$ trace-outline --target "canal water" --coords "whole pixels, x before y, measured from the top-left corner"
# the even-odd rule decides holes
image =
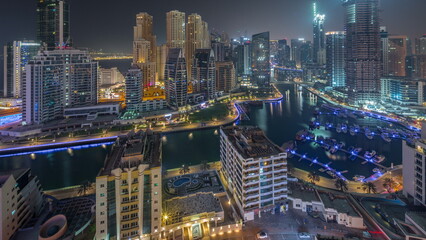
[[[33,173],[37,175],[44,189],[52,189],[81,184],[85,181],[94,181],[99,170],[102,166],[106,155],[110,149],[110,145],[87,148],[74,149],[71,154],[68,150],[38,153],[34,155],[11,156],[0,158],[0,171],[28,167],[32,168]],[[250,121],[239,123],[245,125],[256,125],[263,129],[269,138],[278,145],[294,139],[297,132],[308,127],[308,123],[312,120],[315,109],[325,102],[305,90],[301,91],[293,84],[282,84],[277,86],[284,96],[283,102],[275,103],[267,103],[262,106],[256,106],[250,107]],[[210,162],[219,161],[219,137],[217,129],[209,129],[185,132],[165,134],[163,138],[163,166],[168,169],[180,167],[184,164],[193,165],[206,161]],[[369,141],[364,135],[352,136],[345,134],[322,130],[315,130],[314,134],[333,138],[344,143],[348,146],[360,147],[366,150],[374,150],[387,158],[382,164],[386,166],[401,164],[402,160],[401,140],[395,140],[390,143],[386,143],[379,136]],[[307,143],[298,145],[298,152],[313,157],[318,157],[319,162],[330,163],[330,167],[340,171],[349,170],[344,175],[347,179],[351,179],[356,175],[372,176],[375,166],[368,164],[363,165],[361,160],[350,161],[345,154],[329,154],[320,147]],[[390,127],[388,123],[369,118],[361,119],[344,119],[331,115],[320,115],[319,120],[323,122],[357,124],[361,126],[385,126]],[[314,170],[318,172],[318,167],[309,165],[306,160],[289,159],[290,164],[295,167],[310,171]]]

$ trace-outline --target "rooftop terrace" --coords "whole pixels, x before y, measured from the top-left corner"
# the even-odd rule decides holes
[[[283,152],[282,150],[269,139],[268,139],[264,133],[260,128],[256,127],[248,127],[233,126],[227,127],[221,129],[228,139],[238,151],[244,158],[255,158],[268,157],[273,155],[277,155]]]

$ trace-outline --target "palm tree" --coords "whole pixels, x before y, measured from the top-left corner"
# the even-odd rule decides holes
[[[348,190],[348,186],[346,181],[342,179],[339,178],[335,180],[335,187],[341,191],[343,192]]]
[[[204,172],[210,170],[210,166],[208,162],[207,161],[203,161],[200,166],[200,169]]]
[[[390,177],[384,179],[383,187],[385,187],[388,192],[392,192],[390,191],[393,190],[396,184],[395,180],[392,178],[388,178]]]
[[[79,186],[78,192],[78,196],[82,196],[87,194],[88,190],[92,188],[92,183],[89,181],[87,181],[85,182]]]
[[[186,165],[184,165],[186,164],[182,165],[182,167],[181,167],[179,172],[181,173],[179,174],[185,174],[190,172],[190,168]]]
[[[311,172],[308,174],[308,178],[312,184],[316,184],[315,183],[320,181],[320,176],[315,172]]]
[[[370,194],[372,193],[376,194],[374,193],[377,193],[377,190],[375,184],[371,182],[364,182],[362,185],[362,189],[366,192]]]

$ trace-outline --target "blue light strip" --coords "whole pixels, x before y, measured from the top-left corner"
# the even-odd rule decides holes
[[[45,154],[62,151],[65,151],[69,149],[76,150],[84,149],[102,146],[103,145],[111,145],[115,143],[116,142],[105,142],[107,143],[103,143],[89,144],[76,146],[66,147],[56,148],[54,149],[42,150],[27,152],[23,152],[12,154],[0,155],[0,158],[4,158],[18,156],[34,154]]]
[[[90,139],[86,139],[73,141],[56,143],[51,143],[40,145],[29,146],[12,148],[2,149],[0,149],[0,153],[6,151],[27,150],[32,149],[38,147],[43,147],[50,146],[54,147],[55,146],[67,144],[82,143],[84,144],[85,143],[93,141],[114,140],[118,138],[118,136],[111,136],[113,137],[96,138]]]

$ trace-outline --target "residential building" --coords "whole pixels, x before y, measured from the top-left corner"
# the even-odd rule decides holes
[[[222,91],[228,93],[232,91],[236,86],[236,74],[234,65],[232,61],[227,61],[229,62],[216,62],[216,90],[218,91]]]
[[[130,133],[126,136],[118,138],[106,160],[104,167],[96,179],[96,230],[95,239],[99,240],[116,239],[160,239],[161,224],[162,216],[162,173],[161,169],[162,155],[162,145],[161,134],[147,129],[147,132]]]
[[[267,209],[273,209],[286,201],[287,197],[287,153],[282,151],[279,147],[269,140],[261,129],[256,127],[230,127],[220,128],[220,160],[222,164],[222,169],[223,179],[236,204],[238,213],[247,221],[253,220],[255,214]]]
[[[185,55],[187,67],[188,78],[192,80],[192,65],[194,60],[195,54],[197,49],[210,49],[210,35],[208,31],[208,24],[203,21],[201,16],[195,13],[188,16],[188,20],[186,26],[186,40]]]
[[[25,66],[38,52],[40,50],[41,44],[34,41],[15,41],[7,44],[4,48],[4,83],[3,89],[4,97],[22,98],[22,77],[24,76]]]
[[[326,61],[326,53],[325,36],[324,23],[325,19],[325,15],[321,14],[318,13],[317,8],[317,4],[316,0],[313,4],[313,10],[314,8],[313,15],[314,13],[313,28],[313,53],[312,58],[315,63],[321,65],[325,65]]]
[[[342,32],[327,32],[326,35],[326,68],[328,80],[332,87],[346,87],[345,58],[345,36],[346,36],[345,32],[341,31]]]
[[[281,39],[283,40],[278,40],[278,48],[277,63],[279,66],[286,67],[291,67],[292,64],[290,63],[291,59],[291,54],[290,47],[288,44],[286,39]]]
[[[388,71],[383,73],[384,76],[395,76],[402,77],[406,76],[406,66],[407,48],[408,50],[407,44],[408,40],[407,36],[398,36],[392,35],[388,37],[388,58],[387,67],[384,69]]]
[[[423,101],[420,94],[423,90],[423,82],[418,80],[413,79],[404,77],[390,77],[392,76],[385,77],[385,76],[381,78],[381,87],[382,91],[381,92],[382,100],[386,100],[402,105],[422,105]]]
[[[251,51],[252,78],[252,80],[257,87],[259,88],[268,90],[270,87],[271,67],[270,64],[270,32],[264,32],[262,33],[256,34],[252,36]]]
[[[64,109],[68,107],[77,107],[97,104],[98,84],[98,62],[93,61],[88,52],[74,49],[58,49],[60,50],[40,51],[26,66],[22,87],[23,97],[23,124],[39,124],[62,118]]]
[[[167,104],[172,108],[176,109],[187,106],[188,94],[188,88],[187,73],[186,64],[184,56],[183,50],[179,48],[169,48],[168,58],[165,69],[165,82],[166,96]]]
[[[382,71],[382,75],[386,75],[389,71],[389,63],[388,65],[389,59],[389,35],[385,26],[381,26],[380,29],[381,47],[381,55]]]
[[[211,100],[216,98],[216,67],[214,55],[214,51],[211,49],[197,49],[194,54],[192,68],[192,84],[194,93],[200,93],[204,95],[204,99]]]
[[[415,54],[418,55],[426,55],[426,34],[421,37],[415,39]]]
[[[37,0],[37,16],[36,14],[37,22],[36,37],[37,41],[46,44],[49,49],[62,48],[71,46],[72,44],[70,36],[70,9],[68,0]]]
[[[112,68],[100,68],[99,72],[100,76],[100,79],[99,86],[112,85],[114,85],[118,83],[123,83],[125,82],[125,78],[124,77],[118,69],[119,68],[114,67]]]
[[[184,52],[185,50],[186,29],[185,18],[185,13],[177,11],[178,10],[174,10],[169,12],[166,14],[166,33],[167,47],[170,48],[179,48],[183,49]]]
[[[138,110],[138,106],[142,103],[143,97],[143,90],[142,86],[143,80],[143,75],[142,70],[137,67],[138,66],[133,66],[133,67],[129,69],[127,73],[125,78],[126,80],[126,102],[127,110],[132,111],[136,111]]]
[[[421,133],[421,138],[413,143],[403,141],[402,146],[403,153],[402,157],[403,161],[403,193],[412,203],[413,201],[415,205],[426,206],[426,140],[426,126],[423,122]]]
[[[235,50],[235,61],[237,74],[238,76],[247,75],[251,75],[251,43],[250,41],[246,41],[236,46]]]
[[[345,42],[346,52],[345,56],[346,60],[346,77],[350,103],[357,105],[373,104],[379,100],[380,94],[381,58],[380,50],[381,50],[380,38],[379,11],[379,0],[346,0],[343,4],[345,11],[345,20],[346,40]]]
[[[156,45],[156,37],[153,33],[153,17],[146,13],[139,13],[136,17],[136,26],[134,26],[133,54],[133,64],[138,66],[142,70],[143,76],[143,88],[147,88],[155,86],[155,84],[157,77],[157,68],[156,56],[157,52]]]
[[[426,79],[426,55],[412,55],[406,57],[406,73],[407,77],[414,78]]]
[[[167,58],[168,48],[166,44],[164,44],[160,46],[157,46],[156,63],[156,68],[158,76],[158,82],[160,83],[164,83],[165,78],[164,73],[165,75],[165,68],[167,60]]]
[[[296,66],[296,67],[300,69],[307,63],[311,63],[312,61],[312,44],[310,41],[306,41],[303,37],[298,39],[292,39],[291,42],[291,59]]]
[[[44,200],[41,186],[36,176],[33,176],[30,169],[22,169],[18,170],[14,170],[9,172],[0,173],[0,239],[11,239],[13,235],[33,217],[38,216],[41,212],[44,204]]]

